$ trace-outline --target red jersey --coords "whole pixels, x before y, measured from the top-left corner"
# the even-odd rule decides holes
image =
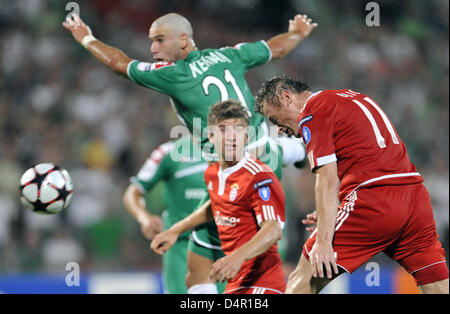
[[[415,184],[424,181],[409,158],[404,144],[398,135],[389,119],[374,100],[363,94],[349,90],[327,90],[315,93],[308,98],[297,120],[299,130],[306,145],[309,162],[313,172],[317,167],[337,161],[338,175],[341,182],[339,197],[341,202],[352,190],[364,186]]]
[[[211,205],[224,253],[228,255],[241,246],[252,239],[259,230],[262,222],[268,220],[278,221],[283,229],[285,218],[285,196],[280,182],[271,169],[265,164],[246,153],[244,159],[232,167],[222,170],[218,162],[209,166],[205,172],[205,180],[211,200]],[[225,293],[229,293],[243,288],[263,288],[282,293],[286,284],[277,244],[274,244],[270,249],[258,256],[244,262],[238,274],[228,282]]]

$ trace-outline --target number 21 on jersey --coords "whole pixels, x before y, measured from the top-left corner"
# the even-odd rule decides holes
[[[219,90],[221,97],[221,101],[229,100],[229,94],[227,89],[224,83],[218,78],[214,76],[206,76],[202,82],[202,86],[206,96],[210,95],[209,88],[211,84],[216,86]],[[242,92],[237,84],[236,80],[231,73],[229,69],[225,69],[224,74],[224,78],[227,83],[231,84],[238,98],[241,103],[247,110],[249,117],[252,116]]]

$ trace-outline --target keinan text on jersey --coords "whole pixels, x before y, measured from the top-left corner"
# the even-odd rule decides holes
[[[202,74],[209,69],[210,66],[216,64],[220,62],[225,62],[232,63],[232,61],[222,53],[218,51],[211,51],[206,55],[202,56],[197,60],[188,64],[191,70],[193,78],[196,78],[197,76]]]

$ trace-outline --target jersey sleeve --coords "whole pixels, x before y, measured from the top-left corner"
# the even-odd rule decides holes
[[[138,84],[155,90],[164,93],[168,94],[168,87],[170,82],[169,78],[174,70],[176,64],[172,62],[161,62],[151,63],[134,60],[128,64],[127,69],[127,74],[130,79],[134,82]]]
[[[245,67],[247,69],[266,63],[271,60],[272,54],[270,49],[266,42],[262,40],[257,42],[247,43],[242,43],[238,44],[231,48],[223,48],[229,50],[234,56],[238,58]]]
[[[150,156],[146,161],[139,171],[137,175],[130,178],[131,183],[133,184],[144,194],[148,192],[161,180],[167,178],[170,173],[170,168],[168,164],[170,157],[170,152],[174,144],[170,142],[164,144],[160,146],[152,152]]]
[[[334,134],[335,126],[334,111],[336,107],[332,99],[328,95],[316,100],[312,104],[308,104],[310,107],[304,117],[299,123],[299,130],[304,142],[306,146],[307,154],[310,165],[312,171],[315,171],[318,167],[337,161],[334,143]]]
[[[272,175],[266,173],[262,173],[256,175],[249,189],[251,204],[253,209],[259,226],[266,220],[272,220],[280,222],[280,228],[284,228],[285,220],[285,197],[283,189],[280,182],[272,172]]]

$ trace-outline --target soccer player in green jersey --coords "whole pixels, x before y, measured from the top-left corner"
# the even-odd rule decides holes
[[[279,152],[277,144],[273,145],[264,129],[264,118],[254,110],[254,98],[245,80],[245,73],[251,68],[285,56],[307,37],[316,26],[306,15],[296,15],[289,23],[288,31],[273,37],[267,41],[239,44],[234,47],[227,47],[220,49],[208,49],[200,50],[195,46],[192,27],[187,19],[175,13],[169,13],[154,21],[149,30],[149,38],[152,42],[150,50],[155,61],[154,63],[140,62],[129,57],[123,52],[102,42],[94,37],[90,28],[75,14],[70,15],[62,25],[72,33],[75,40],[85,47],[98,60],[114,71],[141,85],[169,95],[177,114],[192,134],[200,140],[202,147],[208,142],[206,130],[209,107],[220,101],[228,99],[237,99],[249,110],[250,124],[256,131],[250,136],[248,149],[261,160],[269,164],[279,177],[280,173],[276,166],[297,162],[305,158],[304,147],[294,138],[283,138],[281,142],[283,153]],[[189,252],[188,263],[192,268],[188,270],[187,283],[191,293],[214,293],[215,286],[208,279],[208,270],[212,263],[211,259],[216,257],[196,250],[196,255]],[[198,236],[196,243],[209,249],[220,248],[217,237],[210,237],[206,242]],[[282,162],[276,162],[280,156],[284,157]],[[268,158],[260,154],[261,149]],[[209,281],[209,285],[201,285]]]
[[[136,175],[130,179],[131,183],[124,194],[124,203],[126,208],[136,219],[140,225],[142,233],[148,240],[152,240],[156,234],[171,227],[175,223],[192,213],[197,207],[200,201],[207,193],[204,187],[204,172],[208,165],[204,159],[193,156],[192,149],[188,150],[184,148],[193,146],[192,139],[189,135],[174,141],[170,141],[161,145],[154,150]],[[170,252],[162,257],[164,290],[171,294],[183,294],[187,293],[185,278],[187,270],[187,249],[190,232],[186,232],[180,236]],[[165,209],[162,215],[162,221],[160,216],[150,214],[142,201],[143,197],[153,189],[159,182],[163,182],[164,200]],[[218,290],[223,290],[223,285],[218,285]]]

